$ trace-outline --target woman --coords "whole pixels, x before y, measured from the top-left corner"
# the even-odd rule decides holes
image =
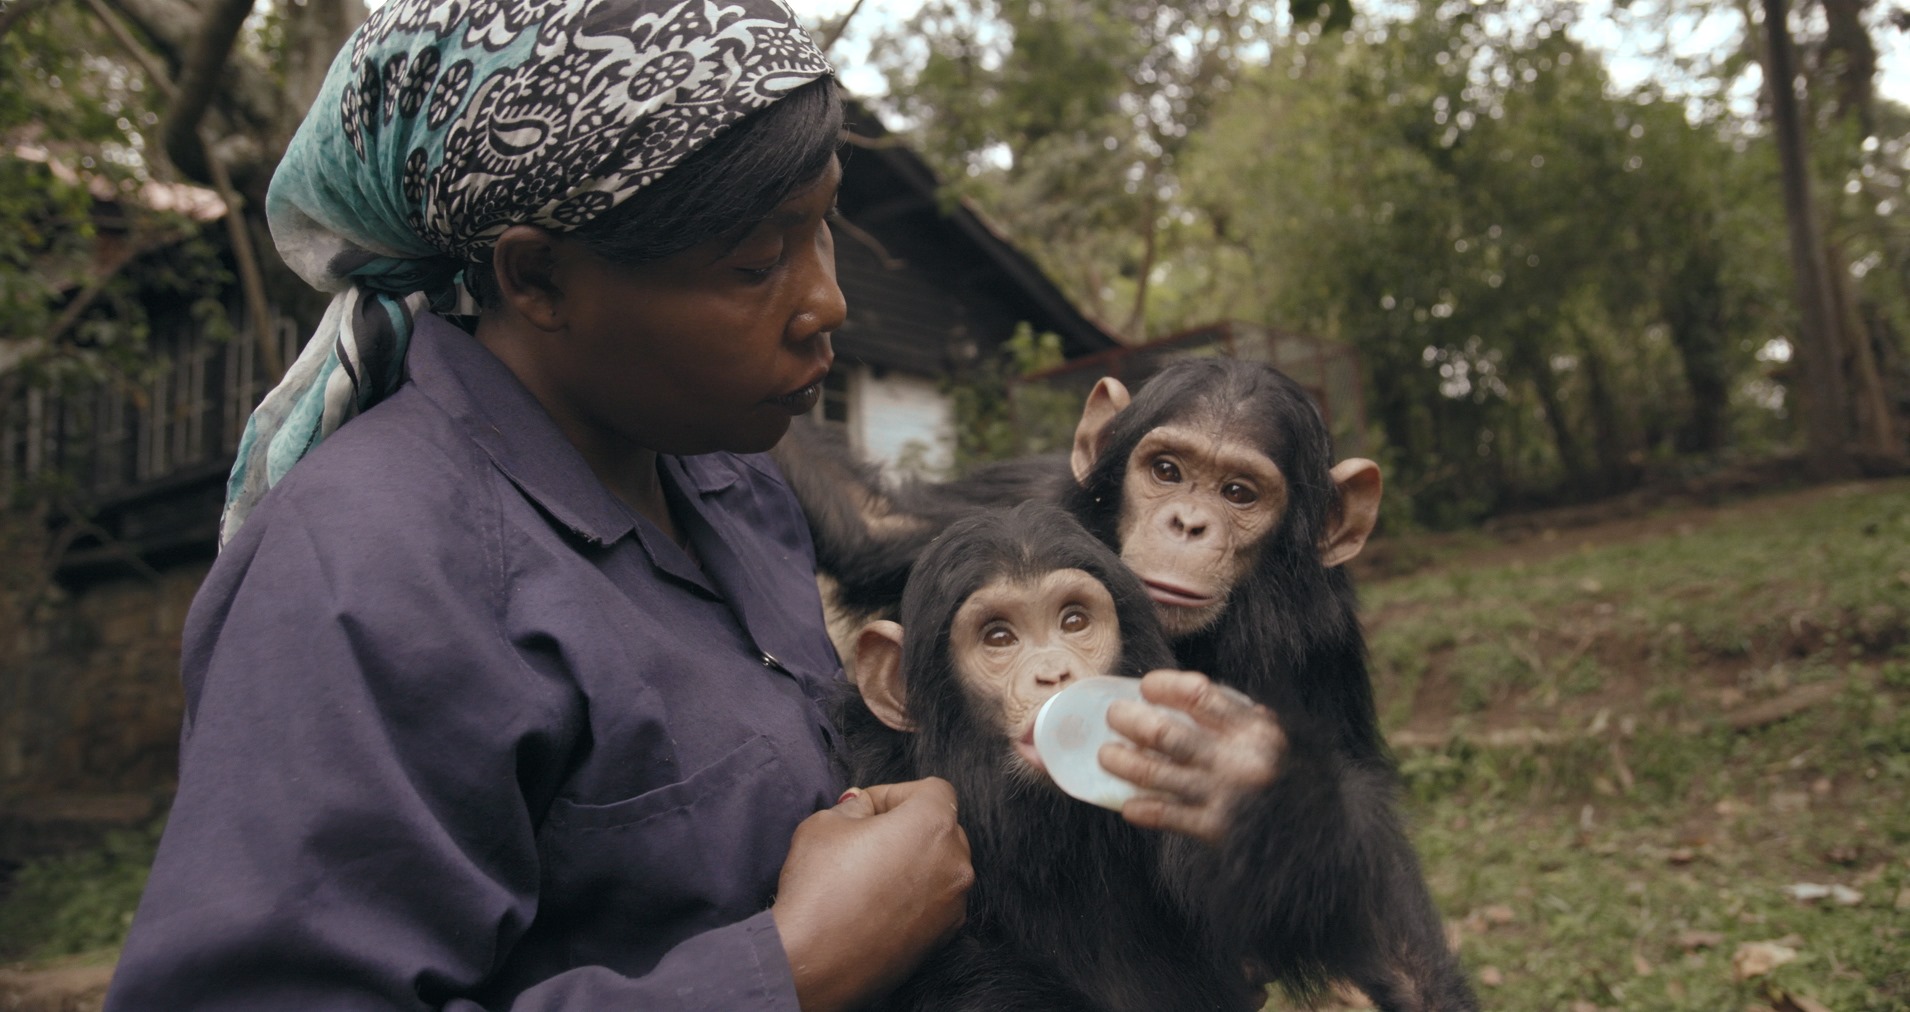
[[[843,313],[827,219],[838,180],[839,107],[827,65],[776,0],[391,0],[352,37],[274,180],[267,212],[286,261],[336,298],[317,336],[250,423],[230,489],[223,549],[188,618],[182,663],[188,702],[178,797],[107,1004],[114,1008],[841,1008],[881,993],[959,925],[971,871],[948,785],[930,780],[838,794],[822,700],[840,670],[824,630],[805,527],[780,477],[759,457],[815,399]]]

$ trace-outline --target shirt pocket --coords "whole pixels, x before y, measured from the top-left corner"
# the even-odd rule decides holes
[[[686,779],[607,805],[581,805],[562,799],[555,801],[538,835],[544,874],[537,919],[575,939],[597,939],[611,944],[601,953],[572,952],[572,957],[638,973],[648,968],[629,965],[633,951],[652,956],[694,934],[746,918],[765,908],[777,882],[795,823],[807,814],[789,805],[795,792],[769,738],[758,734]]]

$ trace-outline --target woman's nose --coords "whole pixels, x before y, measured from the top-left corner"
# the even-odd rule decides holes
[[[837,282],[833,240],[819,237],[813,256],[808,258],[803,277],[800,301],[790,321],[788,333],[791,340],[806,341],[821,333],[827,333],[839,329],[845,320],[847,312],[846,300]]]

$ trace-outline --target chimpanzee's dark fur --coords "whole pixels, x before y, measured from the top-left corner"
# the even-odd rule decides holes
[[[1176,664],[1242,690],[1272,709],[1289,740],[1281,774],[1267,794],[1240,810],[1224,853],[1175,837],[1163,846],[1175,880],[1184,884],[1177,906],[1202,912],[1202,938],[1229,940],[1235,952],[1251,953],[1254,976],[1309,993],[1335,978],[1350,979],[1388,1012],[1449,1012],[1476,1009],[1478,1004],[1446,944],[1442,927],[1395,809],[1396,772],[1379,734],[1354,590],[1345,570],[1321,565],[1319,543],[1338,507],[1330,435],[1305,390],[1270,366],[1213,357],[1178,361],[1151,379],[1111,424],[1088,480],[1077,486],[1065,459],[1038,458],[997,468],[978,484],[969,480],[883,492],[874,483],[859,486],[885,498],[891,512],[928,520],[912,531],[873,533],[856,510],[842,505],[851,465],[838,454],[831,482],[806,450],[784,467],[811,517],[821,569],[838,580],[843,602],[868,611],[894,601],[909,563],[952,514],[1029,498],[1059,501],[1101,541],[1118,548],[1117,525],[1128,458],[1143,435],[1173,421],[1224,432],[1262,448],[1288,482],[1287,510],[1215,626],[1173,644]],[[1045,895],[1034,890],[1021,901],[1043,910]],[[964,822],[981,814],[965,805]]]
[[[1009,772],[1007,737],[966,695],[952,667],[949,626],[958,608],[973,592],[998,579],[1023,579],[1070,567],[1087,572],[1109,588],[1122,629],[1121,674],[1135,676],[1172,663],[1143,587],[1114,554],[1058,509],[1038,503],[958,521],[924,553],[903,595],[904,680],[915,733],[896,732],[879,722],[856,696],[844,701],[845,756],[854,783],[881,783],[939,774],[955,786],[978,877],[969,897],[969,919],[957,941],[934,955],[882,1008],[973,1012],[1079,1010],[1257,1009],[1264,998],[1241,969],[1252,953],[1241,944],[1246,936],[1217,936],[1210,927],[1234,923],[1189,908],[1215,899],[1188,887],[1184,857],[1170,853],[1166,836],[1132,827],[1115,814],[1068,798],[1039,774]],[[1226,897],[1228,906],[1259,906],[1251,897]]]

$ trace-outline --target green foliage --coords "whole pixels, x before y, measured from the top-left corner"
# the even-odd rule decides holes
[[[940,0],[879,44],[896,108],[920,126],[915,137],[960,192],[981,202],[1094,314],[1148,336],[1231,318],[1304,332],[1357,348],[1366,371],[1366,412],[1382,440],[1395,522],[1453,528],[1506,509],[1590,498],[1791,445],[1796,422],[1778,349],[1792,332],[1791,282],[1774,153],[1759,124],[1730,98],[1752,50],[1727,48],[1709,63],[1692,64],[1677,94],[1656,80],[1622,94],[1573,28],[1589,15],[1578,4],[1443,0],[1397,5],[1200,3],[1167,15],[1143,0]],[[1879,103],[1870,141],[1825,118],[1820,139],[1846,272],[1887,362],[1910,362],[1904,212],[1910,112]],[[1660,8],[1741,21],[1740,10],[1676,2]],[[1630,8],[1612,15],[1641,35],[1655,34]]]
[[[233,328],[223,299],[232,282],[224,251],[197,222],[175,211],[153,209],[175,191],[160,191],[166,175],[147,158],[146,132],[157,125],[160,107],[143,73],[123,52],[92,12],[80,5],[48,4],[33,10],[0,39],[0,421],[21,408],[21,392],[32,387],[66,397],[106,383],[138,386],[156,363],[150,341],[156,330],[187,329],[216,340],[228,337]],[[28,477],[15,491],[30,496],[63,487],[66,476],[56,471]],[[82,419],[68,419],[64,433],[68,451],[83,444]]]
[[[1179,151],[1202,129],[1215,102],[1227,93],[1245,58],[1269,38],[1276,4],[1257,0],[933,0],[875,42],[874,55],[889,77],[891,110],[919,126],[911,138],[957,190],[997,212],[1049,272],[1065,281],[1075,299],[1102,318],[1124,319],[1151,278],[1160,236],[1176,227],[1170,208]]]
[[[1081,410],[1081,398],[1067,391],[1054,389],[1043,384],[1020,382],[1023,378],[1064,362],[1059,335],[1036,332],[1024,322],[994,358],[986,359],[944,386],[950,400],[956,435],[953,464],[958,475],[984,463],[1067,448]]]
[[[145,884],[164,822],[158,819],[146,828],[111,832],[100,846],[86,851],[36,860],[22,867],[0,897],[0,959],[25,958],[43,959],[115,946],[122,942]]]

